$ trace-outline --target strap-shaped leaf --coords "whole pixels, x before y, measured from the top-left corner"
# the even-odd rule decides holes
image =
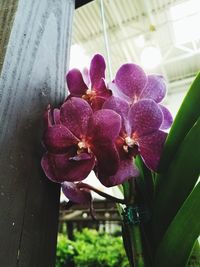
[[[192,252],[189,259],[187,266],[188,267],[199,267],[200,265],[200,245],[198,240],[197,239],[192,250]]]
[[[137,156],[135,160],[135,162],[140,172],[140,176],[136,178],[137,183],[139,186],[140,192],[142,193],[143,197],[143,201],[144,201],[150,206],[152,205],[152,201],[154,193],[154,186],[153,175],[150,170],[146,167],[143,161],[140,156]]]
[[[181,106],[173,124],[167,139],[166,142],[162,156],[159,168],[161,172],[167,169],[171,161],[175,154],[175,153],[185,136],[197,120],[200,115],[200,74],[199,72],[196,78],[192,84]]]
[[[155,240],[156,240],[158,244],[169,224],[178,211],[181,206],[192,190],[196,183],[200,173],[200,117],[197,122],[193,127],[185,138],[176,154],[174,159],[171,164],[169,169],[166,173],[162,175],[162,182],[158,191],[154,205],[153,227],[154,229]]]
[[[198,184],[186,200],[174,219],[167,230],[162,241],[159,246],[156,254],[154,267],[170,267],[168,266],[177,267],[183,267],[187,266],[190,254],[194,244],[200,233],[200,182]]]

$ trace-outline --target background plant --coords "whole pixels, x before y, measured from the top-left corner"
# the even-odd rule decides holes
[[[56,260],[56,267],[70,266],[81,267],[117,267],[128,267],[129,265],[123,246],[122,238],[119,236],[115,236],[104,233],[99,233],[95,230],[90,230],[86,228],[81,232],[75,231],[74,234],[74,240],[72,241],[68,239],[66,235],[62,234],[59,234],[58,237]]]

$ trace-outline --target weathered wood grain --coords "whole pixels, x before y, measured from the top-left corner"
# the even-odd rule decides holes
[[[18,0],[18,5],[14,20],[12,29],[7,47],[6,54],[0,78],[0,267],[50,267],[54,265],[57,223],[59,203],[59,187],[47,180],[44,176],[40,166],[40,160],[43,152],[41,147],[42,127],[42,115],[47,103],[58,104],[64,99],[65,91],[65,73],[68,60],[68,53],[70,45],[72,15],[74,8],[74,0],[36,0],[32,1]],[[5,0],[2,5],[12,1]]]
[[[0,73],[2,67],[7,45],[11,30],[14,16],[17,8],[18,2],[18,0],[0,0]]]

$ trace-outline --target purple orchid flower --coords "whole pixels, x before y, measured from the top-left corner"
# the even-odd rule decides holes
[[[167,108],[160,104],[160,103],[164,98],[166,94],[166,84],[163,76],[159,75],[152,74],[150,75],[146,75],[143,69],[139,66],[135,64],[123,64],[119,69],[116,74],[114,82],[116,86],[115,90],[117,90],[118,95],[125,99],[132,104],[140,100],[145,99],[151,99],[155,101],[159,106],[162,111],[163,115],[163,122],[160,128],[164,130],[168,129],[171,125],[173,121],[172,115]]]
[[[161,109],[154,100],[150,99],[143,99],[138,101],[130,106],[126,100],[113,96],[104,103],[103,108],[110,109],[114,110],[121,115],[122,119],[122,128],[120,134],[120,140],[118,139],[117,146],[120,153],[121,164],[119,169],[121,176],[132,172],[136,175],[137,171],[136,167],[134,166],[131,159],[138,154],[140,154],[145,163],[147,167],[155,171],[157,170],[161,154],[163,147],[167,134],[160,129],[163,122],[163,113]]]
[[[92,59],[89,71],[85,68],[83,74],[77,69],[73,69],[68,72],[66,76],[66,80],[67,84],[70,94],[68,98],[72,96],[73,97],[79,97],[85,99],[91,106],[93,110],[97,110],[101,109],[102,105],[107,98],[111,96],[111,92],[107,87],[105,83],[105,72],[106,66],[104,58],[101,55],[97,54]]]
[[[68,182],[66,181],[61,184],[62,191],[64,194],[71,202],[79,204],[90,204],[92,200],[92,196],[90,190],[83,188],[79,188],[78,183]]]
[[[121,117],[114,111],[107,109],[100,110],[93,113],[93,112],[89,104],[83,99],[72,97],[65,102],[61,107],[60,110],[57,109],[53,111],[53,116],[49,116],[47,125],[48,125],[44,135],[43,141],[47,151],[41,160],[42,167],[47,177],[53,181],[61,183],[65,181],[72,182],[80,181],[86,178],[95,165],[98,170],[104,170],[104,173],[108,176],[112,175],[117,171],[119,164],[119,156],[115,144],[115,139],[118,137],[121,126]],[[49,110],[47,114],[51,114]]]

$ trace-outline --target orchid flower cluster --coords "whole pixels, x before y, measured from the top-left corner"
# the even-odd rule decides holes
[[[122,184],[126,181],[139,175],[139,171],[135,163],[136,156],[140,155],[145,165],[153,171],[157,171],[158,166],[164,143],[167,136],[166,130],[172,125],[172,117],[167,108],[160,104],[166,93],[166,85],[163,77],[159,75],[147,75],[141,67],[135,64],[125,64],[120,67],[113,81],[108,84],[105,80],[105,74],[106,66],[104,58],[97,53],[92,59],[89,70],[85,69],[82,74],[78,69],[73,69],[68,72],[66,76],[67,87],[70,93],[60,108],[53,108],[49,107],[45,113],[45,130],[43,139],[43,143],[47,151],[43,156],[41,163],[43,169],[47,177],[54,182],[61,183],[63,191],[69,200],[75,203],[91,203],[91,198],[90,187],[81,182],[89,175],[89,173],[93,170],[99,180],[104,186],[109,187]]]

